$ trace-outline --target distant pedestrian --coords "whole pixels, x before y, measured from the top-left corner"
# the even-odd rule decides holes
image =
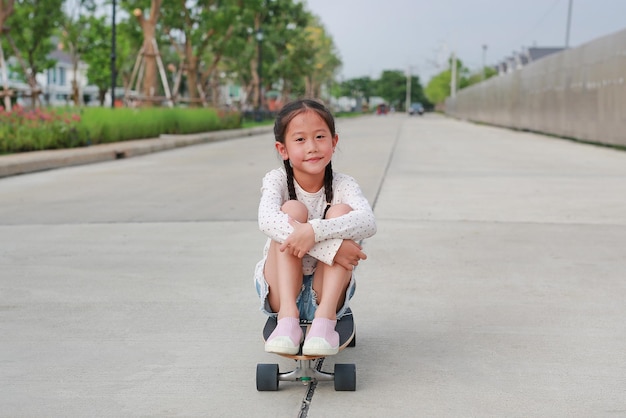
[[[261,309],[268,315],[278,317],[278,325],[266,341],[265,348],[267,352],[294,354],[298,352],[303,336],[299,323],[300,318],[313,321],[303,346],[303,355],[332,355],[338,353],[339,339],[335,328],[337,319],[344,315],[355,289],[354,269],[366,256],[357,242],[376,234],[376,224],[372,209],[356,181],[350,176],[332,171],[331,160],[338,140],[333,117],[329,110],[319,102],[305,99],[286,104],[277,116],[274,127],[275,147],[284,163],[284,167],[270,171],[264,177],[258,215],[259,228],[268,236],[262,259],[255,268],[255,281],[257,292],[261,300]]]

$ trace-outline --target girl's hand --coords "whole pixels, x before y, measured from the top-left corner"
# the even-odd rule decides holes
[[[315,244],[315,234],[312,227],[309,223],[301,223],[289,217],[289,222],[292,226],[294,230],[287,238],[283,244],[279,248],[281,252],[287,251],[290,254],[299,258],[303,258],[313,247]]]
[[[352,271],[358,264],[360,260],[364,260],[367,258],[366,254],[362,251],[362,247],[352,240],[343,240],[343,241],[337,252],[333,261],[343,267],[347,270]]]

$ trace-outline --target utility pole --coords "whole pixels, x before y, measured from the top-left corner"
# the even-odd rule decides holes
[[[116,0],[112,0],[112,36],[111,59],[111,109],[115,108],[115,98],[116,76]]]
[[[571,21],[572,12],[573,0],[569,0],[567,21],[566,30],[565,48],[569,48],[570,33]]]
[[[257,52],[258,58],[257,68],[258,84],[259,82],[258,91],[258,95],[257,110],[255,120],[260,122],[263,118],[262,114],[263,100],[263,92],[262,69],[262,54],[263,50],[262,43],[264,38],[264,34],[260,25],[256,33],[257,46],[258,50]]]
[[[482,46],[483,51],[482,58],[482,80],[484,81],[486,78],[486,72],[485,68],[486,64],[486,56],[487,46],[488,45],[484,44]]]
[[[411,66],[409,65],[407,69],[406,91],[406,111],[408,114],[410,110],[411,94],[411,76],[412,78],[411,71]]]
[[[451,97],[455,99],[456,93],[456,82],[457,74],[456,76],[457,70],[457,64],[455,52],[453,50],[451,60],[451,78],[450,85]]]

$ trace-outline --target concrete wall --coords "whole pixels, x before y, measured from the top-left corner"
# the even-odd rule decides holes
[[[446,113],[455,117],[502,126],[545,133],[582,140],[613,145],[626,146],[626,29],[595,40],[581,46],[548,56],[512,73],[495,77],[457,92],[456,98],[448,98],[446,102]]]

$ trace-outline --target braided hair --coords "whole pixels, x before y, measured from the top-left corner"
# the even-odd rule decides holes
[[[289,103],[284,106],[278,114],[274,126],[274,131],[275,141],[285,144],[285,135],[288,125],[294,117],[308,110],[316,112],[326,123],[333,138],[336,134],[334,118],[329,110],[321,103],[315,100],[309,99],[301,99]],[[330,161],[325,169],[324,182],[325,196],[327,205],[324,214],[324,218],[330,206],[333,198],[333,187],[332,189],[333,175],[332,165]],[[297,200],[295,189],[293,169],[290,160],[287,159],[283,161],[287,177],[287,181],[289,196],[289,200]]]

